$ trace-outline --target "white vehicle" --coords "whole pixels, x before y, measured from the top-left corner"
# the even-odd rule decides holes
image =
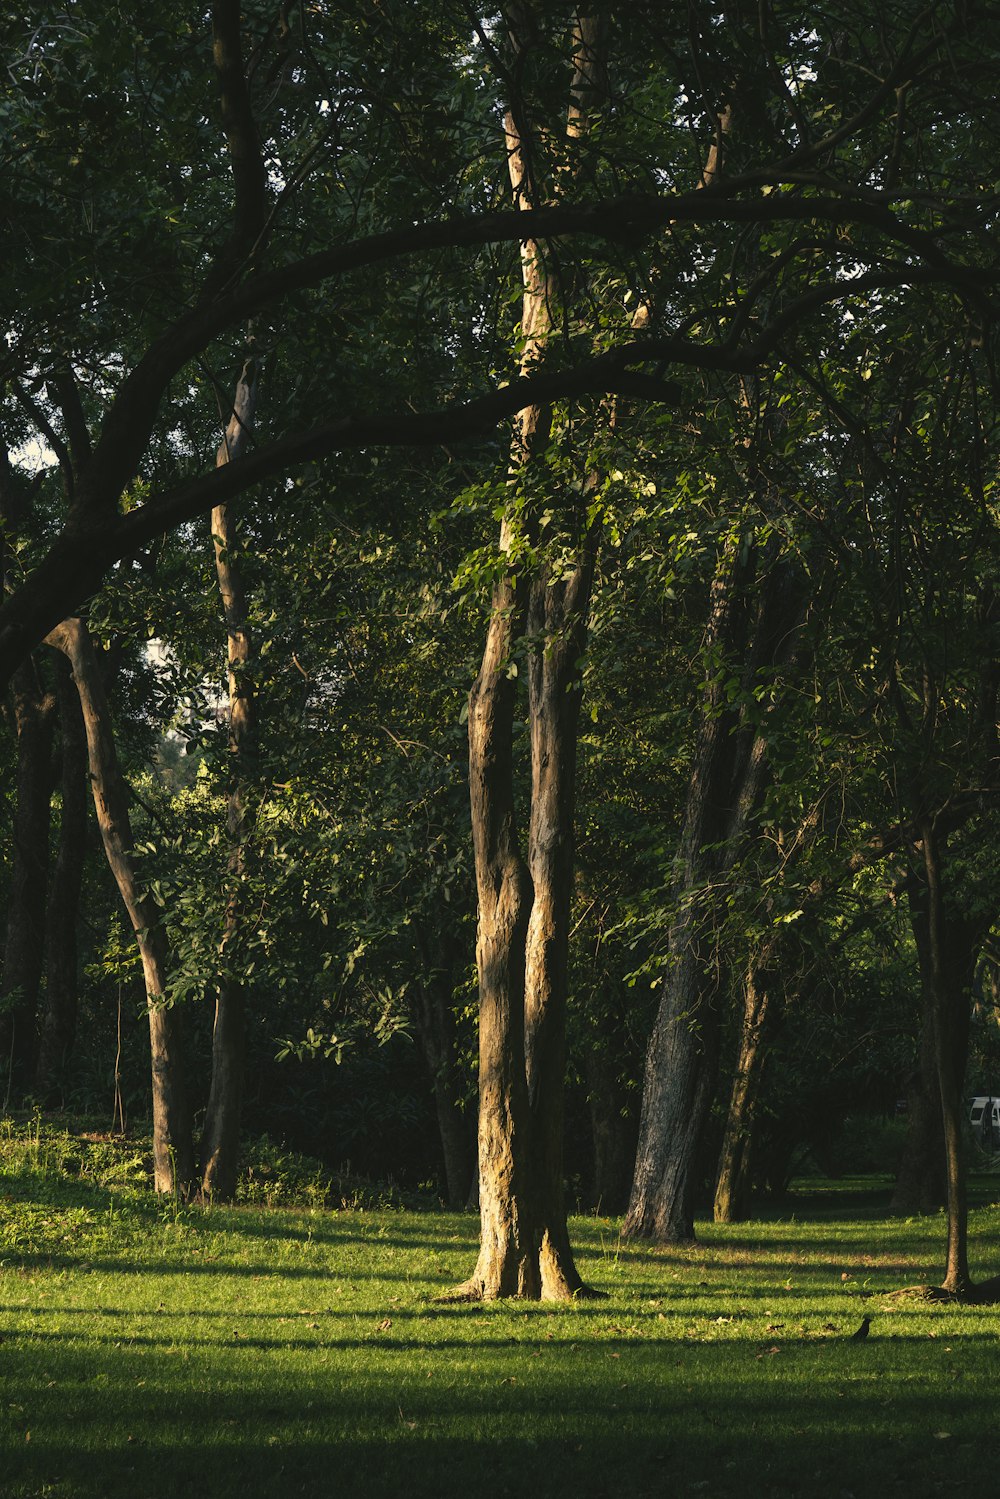
[[[969,1120],[974,1128],[978,1128],[985,1133],[992,1128],[1000,1138],[1000,1097],[978,1096],[971,1099]],[[988,1124],[984,1119],[988,1106],[990,1111]]]

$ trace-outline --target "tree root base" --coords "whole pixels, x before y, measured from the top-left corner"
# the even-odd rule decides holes
[[[1000,1303],[1000,1275],[961,1290],[955,1290],[942,1286],[922,1285],[904,1288],[887,1294],[886,1300],[920,1300],[939,1305],[994,1305]]]
[[[508,1300],[571,1304],[577,1301],[607,1299],[607,1293],[587,1285],[582,1285],[574,1291],[555,1295],[543,1293],[535,1296],[493,1294],[488,1292],[480,1281],[469,1280],[432,1298],[432,1305],[456,1305]]]

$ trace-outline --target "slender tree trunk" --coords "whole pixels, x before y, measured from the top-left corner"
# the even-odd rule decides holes
[[[580,560],[568,578],[557,582],[544,572],[533,581],[528,634],[534,643],[528,669],[532,769],[529,862],[533,899],[526,941],[525,1045],[534,1157],[539,1175],[542,1295],[567,1298],[580,1290],[582,1284],[574,1266],[566,1228],[563,1170],[564,1104],[570,908],[573,880],[573,848],[578,722],[581,695],[578,663],[586,645],[587,615],[597,542],[596,533],[585,539]]]
[[[599,1043],[590,1047],[586,1055],[585,1070],[594,1158],[591,1204],[595,1212],[616,1214],[624,1211],[627,1205],[635,1159],[635,1139],[628,1120],[623,1117],[617,1070],[609,1056],[607,1047]]]
[[[151,1048],[154,1179],[156,1191],[188,1197],[195,1174],[190,1115],[178,1013],[163,1003],[169,969],[166,935],[155,903],[140,891],[133,864],[133,840],[129,812],[127,788],[118,760],[103,682],[86,625],[78,618],[69,618],[51,632],[47,642],[63,652],[72,666],[84,722],[94,803],[106,855],[134,930],[143,967]]]
[[[456,1210],[463,1208],[468,1200],[471,1165],[471,1153],[469,1147],[469,1134],[465,1118],[455,1099],[454,1092],[447,1075],[435,1077],[433,1088],[436,1118],[444,1168],[447,1199],[449,1207]]]
[[[45,1008],[41,1027],[35,1087],[39,1097],[50,1106],[60,1097],[60,1087],[75,1038],[79,982],[77,933],[80,897],[87,845],[87,744],[79,700],[68,661],[61,653],[53,653],[61,742],[60,782],[61,804],[58,850],[50,881],[46,917]]]
[[[941,1288],[957,1296],[967,1296],[972,1288],[968,1260],[968,1224],[967,1177],[963,1136],[963,1089],[969,1037],[971,990],[979,947],[967,923],[947,909],[943,881],[942,849],[929,819],[921,828],[927,899],[927,967],[933,1001],[934,1027],[945,1151],[948,1226],[945,1274]]]
[[[480,1255],[472,1278],[455,1294],[482,1297],[568,1298],[584,1289],[573,1261],[566,1223],[562,1168],[569,899],[572,879],[578,661],[585,639],[595,540],[589,535],[580,543],[577,563],[566,580],[508,575],[494,589],[486,648],[469,704],[470,787],[478,898],[477,958],[480,988],[479,1182],[481,1227]],[[522,248],[522,373],[538,368],[565,294],[547,248],[528,241]],[[527,624],[534,639],[529,666],[529,711],[531,726],[531,799],[527,863],[520,852],[514,805],[513,739],[517,666],[513,649]],[[568,138],[581,136],[588,107],[600,93],[603,26],[593,17],[576,22]],[[512,106],[505,122],[512,193],[517,206],[530,207],[539,193],[524,119]],[[542,465],[550,433],[550,412],[533,406],[516,417],[511,459],[512,483],[531,465]],[[529,503],[526,524],[532,541],[540,540],[537,507]],[[501,551],[513,544],[512,525],[504,520]]]
[[[720,1157],[714,1204],[714,1221],[731,1223],[745,1220],[749,1213],[750,1170],[756,1109],[767,1051],[766,1044],[773,1020],[775,975],[764,966],[751,962],[744,982],[744,1006],[738,1055]]]
[[[631,1199],[623,1227],[624,1234],[680,1243],[694,1238],[694,1210],[702,1141],[716,1084],[725,982],[718,936],[721,919],[715,907],[718,886],[727,879],[741,853],[750,818],[759,807],[767,776],[766,738],[737,709],[727,706],[717,667],[737,668],[744,692],[754,684],[761,669],[787,663],[794,654],[804,607],[803,584],[794,567],[772,560],[763,579],[756,583],[754,554],[734,534],[724,554],[713,592],[707,643],[710,668],[699,743],[689,784],[684,824],[675,865],[672,897],[675,913],[669,929],[669,958],[660,1006],[647,1051],[639,1141]]]
[[[449,969],[435,962],[422,936],[417,934],[417,951],[420,970],[424,976],[416,991],[419,1001],[415,1011],[416,1029],[430,1076],[445,1175],[447,1199],[450,1208],[459,1209],[467,1206],[472,1165],[468,1124],[456,1093],[456,1057],[454,1016],[452,1011]]]
[[[694,1207],[699,1148],[715,1087],[720,1041],[720,958],[717,950],[713,884],[736,856],[735,840],[725,841],[723,831],[730,820],[734,796],[734,764],[740,727],[738,713],[722,706],[718,684],[708,682],[700,740],[688,789],[684,825],[674,871],[673,894],[675,913],[669,929],[669,964],[663,982],[663,993],[647,1051],[635,1175],[623,1233],[680,1243],[694,1238]],[[737,539],[725,550],[714,587],[707,642],[711,659],[716,651],[730,657],[743,632],[746,587]]]
[[[45,907],[49,849],[50,811],[52,786],[51,757],[56,698],[40,682],[36,660],[28,659],[13,677],[13,703],[17,742],[17,764],[13,819],[13,854],[2,980],[0,987],[0,1059],[9,1066],[8,1096],[19,1098],[34,1076],[37,1045],[37,1009],[45,940]]]
[[[513,789],[513,731],[515,681],[510,674],[511,646],[523,622],[524,581],[505,580],[495,587],[484,660],[469,699],[470,794],[478,899],[477,962],[479,981],[479,1186],[481,1229],[480,1252],[474,1273],[464,1289],[469,1295],[490,1299],[507,1296],[540,1297],[541,1279],[525,1056],[525,949],[532,899],[531,877],[518,848]]]
[[[229,506],[222,505],[211,512],[216,569],[227,629],[227,643],[231,783],[227,806],[228,868],[230,888],[220,946],[221,965],[213,1029],[211,1086],[201,1140],[200,1195],[207,1200],[227,1201],[235,1194],[242,1108],[245,1042],[246,989],[238,974],[238,950],[245,913],[241,887],[245,872],[247,840],[252,822],[249,802],[252,766],[256,755],[256,700],[251,671],[253,652],[244,582],[238,554],[238,530]],[[240,459],[249,441],[256,407],[257,371],[252,357],[244,366],[237,389],[233,412],[217,456],[218,466]]]
[[[943,1127],[936,1047],[935,1000],[929,967],[928,917],[925,882],[920,881],[910,895],[911,923],[917,948],[921,985],[920,1038],[917,1064],[907,1088],[907,1134],[889,1210],[896,1214],[930,1213],[945,1205],[947,1198]]]

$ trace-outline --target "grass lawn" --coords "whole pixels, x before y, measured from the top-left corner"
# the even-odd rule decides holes
[[[940,1275],[944,1224],[937,1218],[900,1222],[883,1217],[886,1186],[871,1181],[801,1186],[778,1218],[725,1228],[704,1225],[699,1245],[677,1250],[620,1244],[616,1221],[588,1218],[572,1224],[582,1271],[608,1298],[574,1305],[435,1306],[433,1296],[467,1276],[475,1254],[475,1218],[456,1214],[276,1208],[182,1209],[159,1205],[135,1188],[60,1174],[40,1157],[23,1157],[0,1175],[0,1493],[7,1499],[138,1499],[189,1494],[221,1499],[279,1495],[506,1495],[559,1496],[993,1494],[1000,1490],[1000,1309],[940,1307],[889,1293]],[[1000,1209],[981,1205],[972,1215],[975,1274],[1000,1273]],[[867,1343],[847,1340],[866,1310],[874,1319]],[[978,1196],[995,1199],[998,1183],[983,1180]]]

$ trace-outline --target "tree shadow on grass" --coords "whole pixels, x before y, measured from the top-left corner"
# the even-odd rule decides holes
[[[532,1361],[524,1348],[473,1349],[466,1340],[460,1346],[477,1367],[459,1374],[452,1347],[438,1349],[429,1376],[418,1360],[401,1370],[393,1360],[341,1366],[326,1348],[327,1363],[274,1365],[255,1350],[194,1352],[189,1366],[161,1351],[128,1347],[107,1351],[29,1345],[19,1350],[17,1379],[4,1392],[5,1499],[160,1499],[211,1494],[213,1499],[272,1499],[273,1494],[370,1498],[521,1494],[527,1485],[546,1499],[594,1499],[711,1493],[865,1499],[877,1495],[982,1494],[1000,1456],[989,1380],[973,1393],[950,1382],[937,1348],[831,1348],[823,1365],[793,1357],[789,1346],[761,1364],[752,1346],[672,1346],[634,1368],[627,1343]],[[980,1373],[992,1359],[990,1338],[975,1346]],[[905,1351],[907,1379],[895,1378],[894,1358]]]

